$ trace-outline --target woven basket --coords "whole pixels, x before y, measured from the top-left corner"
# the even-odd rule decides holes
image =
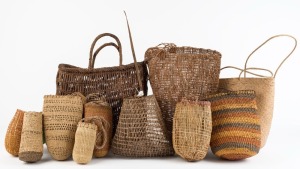
[[[66,160],[71,156],[73,148],[76,130],[78,122],[82,119],[83,109],[82,98],[79,96],[70,96],[72,95],[62,96],[48,95],[44,97],[44,104],[43,108],[44,120],[44,125],[46,141],[47,147],[49,152],[53,159],[58,160]]]
[[[18,156],[20,145],[22,129],[24,113],[24,111],[17,109],[16,113],[15,114],[8,127],[5,138],[5,147],[7,152],[14,156]]]
[[[255,92],[250,90],[251,91],[244,91],[224,92],[212,95],[207,99],[211,102],[212,116],[212,124],[213,126],[210,145],[213,153],[217,156],[224,159],[231,160],[239,160],[251,157],[257,154],[259,151],[261,143],[261,138],[260,121],[256,106]]]
[[[212,128],[212,120],[211,113],[210,102],[206,101],[195,102],[191,102],[184,100],[176,104],[176,107],[173,122],[173,132],[172,137],[173,145],[175,152],[183,158],[189,161],[196,161],[204,159],[208,151],[211,136]]]
[[[40,160],[41,160],[43,153],[43,141],[42,120],[42,112],[25,112],[24,114],[24,118],[22,130],[21,140],[19,152],[19,159],[26,162],[36,162]]]
[[[87,118],[99,118],[103,119],[108,122],[109,125],[106,125],[104,129],[106,133],[107,133],[107,141],[105,145],[100,149],[95,147],[94,154],[95,157],[103,157],[107,155],[109,151],[111,143],[112,137],[112,110],[111,108],[105,100],[104,98],[97,98],[96,94],[92,94],[94,95],[88,95],[88,98],[95,98],[93,99],[98,101],[92,101],[85,104],[85,113],[84,117]],[[98,139],[96,145],[102,145],[104,140],[102,139]],[[102,131],[103,129],[98,129],[97,133],[99,133],[102,135],[104,135]]]
[[[73,160],[78,163],[81,164],[86,164],[91,161],[96,140],[97,127],[96,125],[91,123],[79,122],[77,128],[75,136],[75,140],[73,152]]]
[[[219,82],[219,88],[224,89],[236,91],[237,90],[253,90],[256,92],[257,104],[257,111],[260,117],[261,122],[262,142],[261,147],[264,147],[266,143],[270,130],[272,121],[273,113],[274,101],[275,79],[277,73],[279,69],[286,59],[292,54],[296,47],[297,43],[296,39],[294,37],[287,35],[278,35],[270,38],[261,45],[250,54],[246,61],[244,69],[245,75],[244,73],[244,78],[239,77],[235,78],[221,78]],[[282,62],[276,70],[274,76],[270,77],[263,77],[260,75],[255,75],[261,77],[246,77],[246,69],[252,69],[247,67],[247,64],[250,57],[256,51],[266,43],[272,39],[278,37],[282,36],[286,36],[291,38],[295,40],[295,46],[286,58]],[[266,70],[268,69],[263,69]]]
[[[165,121],[168,132],[171,137],[172,129],[173,116],[176,104],[184,98],[191,100],[200,100],[204,98],[209,94],[216,92],[218,88],[221,57],[219,52],[211,50],[198,48],[186,47],[177,47],[173,44],[164,44],[164,47],[156,47],[148,49],[145,54],[145,60],[147,61],[149,68],[149,72],[150,82],[155,96],[161,109],[163,117]]]
[[[147,96],[145,97],[140,97],[128,98],[124,99],[124,102],[121,110],[120,117],[115,136],[114,136],[112,144],[112,151],[114,154],[129,157],[149,157],[166,156],[173,155],[174,153],[171,143],[168,141],[164,124],[159,107],[156,100],[154,96]]]
[[[87,68],[80,68],[75,66],[64,64],[60,64],[57,75],[56,83],[57,93],[59,95],[63,95],[70,94],[74,92],[79,92],[86,96],[87,95],[93,93],[101,93],[106,99],[112,108],[114,120],[114,131],[117,124],[123,98],[136,95],[140,90],[146,91],[145,96],[147,93],[147,80],[148,74],[145,62],[136,62],[136,59],[134,55],[134,63],[127,65],[122,65],[122,49],[121,44],[119,40],[115,35],[109,33],[105,33],[96,37],[91,46],[90,52],[89,67]],[[98,68],[94,68],[95,59],[97,55],[103,48],[108,46],[113,46],[117,49],[119,53],[120,61],[119,66],[112,67]],[[94,48],[97,41],[103,37],[107,36],[111,37],[115,39],[118,45],[114,43],[107,43],[101,46],[94,52]],[[141,79],[143,85],[141,89],[138,84],[138,80],[137,76]],[[137,65],[137,70],[135,66],[135,65]]]

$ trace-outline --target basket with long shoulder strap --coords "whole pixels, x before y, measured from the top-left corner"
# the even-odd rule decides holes
[[[272,120],[273,114],[274,100],[275,78],[279,70],[282,65],[294,51],[297,45],[297,40],[293,37],[289,35],[277,35],[270,38],[257,48],[250,54],[246,60],[244,68],[241,73],[239,77],[235,78],[221,78],[219,82],[219,88],[223,90],[224,89],[236,91],[237,90],[253,90],[256,92],[257,104],[257,111],[260,117],[261,122],[262,142],[261,147],[264,147],[266,143],[270,131]],[[281,63],[276,70],[274,76],[270,77],[264,77],[258,74],[253,74],[260,77],[246,77],[247,71],[252,68],[247,67],[248,60],[252,55],[254,53],[265,44],[272,39],[283,36],[292,38],[295,42],[295,46],[285,59]],[[242,72],[244,72],[244,78],[241,77]],[[225,67],[221,69],[229,68],[230,67]],[[267,71],[272,72],[266,69],[262,69]],[[253,68],[256,69],[258,68]]]
[[[168,132],[171,137],[172,129],[173,115],[175,111],[176,103],[180,101],[184,97],[189,100],[199,99],[200,100],[204,98],[209,94],[216,92],[218,89],[221,58],[221,54],[216,51],[207,49],[188,47],[178,47],[173,44],[163,44],[163,48],[159,46],[148,49],[145,54],[145,59],[148,64],[150,83],[156,98],[162,111],[162,114],[166,124]]]
[[[123,65],[122,60],[123,59],[122,52],[122,47],[119,39],[114,35],[109,33],[105,33],[96,37],[91,46],[90,53],[89,64],[89,68],[81,68],[74,66],[66,64],[60,64],[57,75],[56,83],[57,93],[59,95],[63,95],[70,94],[74,92],[79,92],[86,96],[91,93],[101,93],[105,98],[112,108],[113,113],[114,127],[114,131],[117,124],[119,114],[122,104],[123,97],[124,98],[136,95],[139,91],[143,90],[147,95],[147,80],[148,74],[145,62],[136,62],[136,58],[134,56],[134,63],[126,65]],[[97,54],[104,48],[108,46],[113,46],[118,50],[120,59],[119,62],[119,66],[112,67],[98,68],[94,68],[94,65]],[[116,40],[117,44],[113,43],[106,43],[101,46],[94,52],[94,48],[98,40],[107,36],[111,37]],[[142,81],[142,88],[138,84],[137,75]],[[139,71],[136,70],[135,65],[137,65]]]
[[[204,159],[208,151],[211,137],[212,127],[212,119],[210,102],[206,101],[193,101],[193,102],[186,100],[182,100],[181,102],[177,103],[173,121],[173,130],[172,139],[173,145],[175,152],[183,158],[189,161],[196,161]]]
[[[128,157],[149,157],[166,156],[173,155],[174,153],[171,143],[168,139],[166,130],[159,106],[154,96],[147,96],[141,97],[137,96],[129,98],[125,98],[121,110],[119,121],[117,128],[116,133],[113,139],[112,146],[112,152],[115,154]],[[128,22],[127,20],[128,27],[130,40],[131,45],[133,49],[133,43]],[[135,56],[134,49],[131,53]],[[139,81],[139,85],[142,86],[140,79]]]
[[[23,124],[24,112],[23,110],[17,109],[15,114],[8,127],[5,138],[5,147],[8,153],[9,153],[14,156],[18,156],[20,146],[22,129]]]

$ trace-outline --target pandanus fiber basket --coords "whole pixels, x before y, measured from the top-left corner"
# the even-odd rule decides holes
[[[174,116],[173,127],[173,132],[172,137],[173,145],[175,152],[183,158],[189,161],[196,161],[204,159],[208,151],[209,147],[212,129],[212,120],[211,113],[210,102],[206,101],[192,101],[184,100],[178,103],[177,103]]]
[[[173,117],[175,110],[176,104],[184,98],[189,100],[202,99],[218,90],[221,56],[219,52],[213,50],[189,47],[177,47],[173,44],[164,44],[164,47],[156,47],[148,49],[145,54],[145,59],[149,67],[149,76],[152,89],[155,96],[161,109],[163,117],[165,121],[169,136],[171,136],[172,130]]]
[[[96,37],[91,46],[90,53],[89,64],[89,68],[82,68],[66,64],[60,64],[57,75],[56,83],[57,93],[59,95],[63,95],[70,94],[74,92],[79,92],[86,96],[87,95],[93,93],[101,93],[106,99],[112,108],[114,120],[114,129],[117,124],[123,98],[124,98],[136,95],[141,90],[145,91],[145,96],[147,93],[147,80],[148,74],[145,62],[136,62],[136,58],[134,56],[134,63],[126,65],[122,65],[122,48],[121,44],[119,40],[115,35],[109,33],[105,33]],[[111,67],[98,68],[94,68],[94,65],[97,54],[104,48],[108,46],[113,46],[118,50],[119,54],[119,66]],[[94,52],[94,48],[98,40],[107,36],[111,37],[116,40],[117,44],[113,43],[106,43],[101,46]],[[138,83],[137,76],[141,77],[143,86],[140,88]],[[137,65],[139,72],[136,71],[135,65]]]
[[[44,126],[46,142],[49,154],[51,155],[53,159],[58,160],[66,160],[71,156],[74,144],[75,134],[78,122],[82,119],[83,111],[83,107],[82,98],[79,96],[65,95],[67,96],[45,95],[44,98],[43,114],[44,116]]]
[[[256,99],[255,92],[251,90],[247,91],[233,91],[223,92],[209,96],[208,99],[211,103],[212,115],[212,123],[213,127],[212,132],[210,145],[213,153],[217,156],[224,159],[231,160],[239,160],[251,157],[255,155],[259,152],[261,143],[261,136],[260,119],[257,110]]]
[[[293,37],[289,35],[277,35],[270,38],[252,52],[248,57],[245,63],[245,66],[243,72],[245,73],[243,78],[240,73],[240,77],[230,78],[221,78],[219,82],[220,82],[219,87],[222,91],[223,89],[236,91],[237,90],[253,90],[256,92],[257,102],[257,111],[260,117],[261,123],[262,140],[261,148],[265,146],[271,127],[273,115],[274,102],[275,84],[275,78],[279,70],[283,64],[294,51],[297,45],[297,40]],[[253,54],[265,44],[272,39],[279,37],[284,37],[288,37],[294,40],[295,44],[294,48],[292,50],[288,55],[281,63],[276,70],[274,76],[268,77],[264,77],[260,75],[256,75],[257,77],[246,77],[246,72],[250,69],[259,69],[266,70],[272,73],[272,72],[266,69],[258,68],[252,68],[247,66],[248,61]]]
[[[14,156],[18,156],[20,145],[21,137],[23,122],[24,115],[24,111],[17,109],[14,116],[9,125],[6,133],[5,140],[5,147],[8,153],[9,153]]]

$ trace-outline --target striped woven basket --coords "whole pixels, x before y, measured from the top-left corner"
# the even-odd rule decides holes
[[[210,145],[213,153],[217,156],[224,159],[231,160],[239,160],[247,158],[256,155],[259,151],[261,143],[261,138],[260,119],[257,113],[256,99],[255,92],[250,90],[248,91],[242,91],[224,92],[209,96],[208,100],[211,102],[212,116],[212,123],[213,127]]]

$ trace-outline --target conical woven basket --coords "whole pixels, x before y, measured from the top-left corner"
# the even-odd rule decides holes
[[[251,157],[255,155],[259,152],[261,144],[261,140],[260,119],[257,111],[255,91],[248,90],[250,91],[232,91],[224,92],[212,95],[207,99],[211,102],[212,116],[212,122],[213,128],[212,132],[210,145],[213,153],[217,156],[224,159],[231,160],[239,160]]]
[[[24,111],[17,109],[16,113],[15,114],[8,127],[5,138],[5,147],[7,152],[14,156],[18,156],[20,146],[22,129],[24,113]]]
[[[35,162],[39,161],[42,157],[43,153],[43,141],[42,120],[42,112],[25,112],[24,115],[24,120],[22,130],[21,140],[19,154],[19,159],[26,162]]]
[[[129,157],[145,157],[166,156],[173,155],[174,153],[171,143],[168,141],[167,136],[166,129],[162,118],[160,109],[154,96],[147,96],[145,97],[140,97],[130,98],[124,99],[123,105],[121,111],[119,121],[117,128],[116,133],[113,139],[112,146],[112,151],[114,154]]]
[[[96,125],[91,123],[79,122],[77,128],[75,136],[75,142],[73,150],[73,160],[78,163],[81,164],[86,164],[91,161],[96,140],[97,127]]]
[[[204,159],[208,151],[209,147],[212,129],[212,120],[211,113],[210,102],[206,101],[196,101],[192,102],[190,101],[184,100],[178,103],[177,103],[174,116],[173,127],[173,132],[172,136],[173,146],[176,153],[188,161],[196,161]]]
[[[47,146],[49,153],[53,159],[58,160],[66,160],[71,156],[74,144],[76,128],[78,123],[82,118],[83,111],[83,107],[82,98],[79,96],[73,96],[69,95],[63,96],[48,95],[44,97],[44,104],[43,108],[44,120],[44,125],[46,141]]]

